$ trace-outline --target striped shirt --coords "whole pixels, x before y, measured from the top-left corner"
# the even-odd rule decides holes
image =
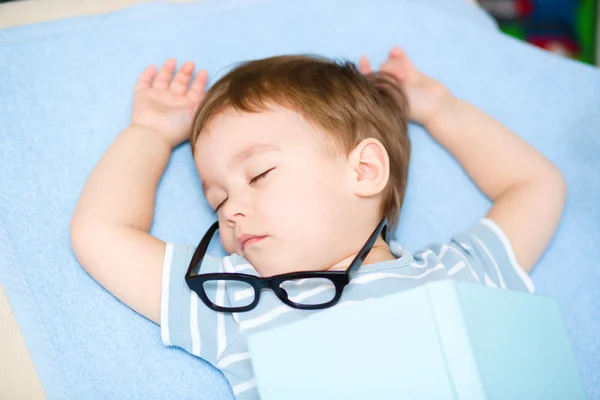
[[[205,305],[195,292],[191,291],[185,282],[184,277],[195,248],[167,243],[162,277],[161,330],[162,343],[167,346],[177,346],[196,356],[203,358],[222,371],[230,384],[237,399],[259,399],[246,341],[247,335],[262,330],[289,323],[321,310],[310,311],[293,309],[284,304],[270,291],[262,292],[259,304],[251,311],[239,313],[222,313],[213,311]],[[362,266],[344,290],[338,307],[407,290],[431,281],[449,279],[520,291],[533,292],[535,288],[528,276],[517,263],[509,241],[501,230],[492,220],[484,218],[467,230],[454,236],[449,243],[431,245],[413,254],[406,252],[395,242],[390,243],[391,251],[398,259]],[[217,272],[237,272],[259,276],[254,268],[241,256],[234,254],[225,258],[205,257],[201,269],[202,273]],[[208,296],[233,306],[247,304],[250,292],[241,288],[217,286],[214,294]],[[302,291],[301,285],[293,295],[316,302],[331,295],[315,289]]]

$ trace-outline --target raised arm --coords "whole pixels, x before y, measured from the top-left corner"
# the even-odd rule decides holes
[[[412,119],[425,126],[432,136],[455,157],[478,187],[494,202],[487,216],[502,229],[509,240],[519,265],[529,273],[548,245],[559,223],[565,203],[566,191],[565,180],[557,168],[539,152],[497,121],[474,106],[451,95],[443,85],[417,70],[402,50],[395,46],[381,69],[396,76],[403,85],[409,99]],[[361,69],[367,73],[370,69],[367,59],[361,59]]]
[[[85,184],[71,221],[71,241],[76,256],[88,273],[110,292],[124,303],[147,318],[160,324],[161,281],[165,244],[148,233],[152,224],[157,187],[174,147],[187,140],[194,112],[203,96],[207,78],[205,70],[200,72],[189,86],[195,66],[190,62],[185,63],[175,75],[176,61],[171,59],[157,72],[155,66],[150,66],[142,73],[135,87],[131,124],[115,139],[93,170]]]
[[[492,200],[493,204],[486,217],[494,221],[502,229],[512,245],[518,263],[526,272],[530,271],[547,247],[559,223],[564,206],[566,194],[566,183],[560,172],[549,160],[504,126],[474,106],[457,98],[449,97],[443,104],[426,126],[432,136],[456,158],[479,188]]]

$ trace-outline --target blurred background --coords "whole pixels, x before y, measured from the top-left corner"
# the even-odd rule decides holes
[[[600,42],[599,37],[600,28],[599,19],[598,0],[480,0],[479,4],[491,14],[497,20],[502,31],[507,34],[547,50],[591,64],[598,64]]]
[[[547,50],[590,64],[600,66],[600,11],[597,0],[463,0],[488,11],[496,20],[504,33]],[[0,28],[22,25],[83,15],[105,13],[152,0],[0,0]],[[170,0],[175,2],[198,1],[203,0]]]

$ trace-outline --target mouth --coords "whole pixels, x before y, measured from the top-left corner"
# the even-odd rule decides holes
[[[261,241],[268,236],[263,236],[247,235],[243,235],[239,238],[239,242],[242,250],[243,251],[250,246],[251,246]]]

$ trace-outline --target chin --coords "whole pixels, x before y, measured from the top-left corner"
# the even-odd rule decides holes
[[[287,270],[282,266],[280,262],[274,261],[272,262],[268,260],[262,259],[258,259],[255,257],[248,256],[248,258],[246,258],[254,268],[258,272],[261,277],[269,277],[282,274],[289,272],[292,272],[292,270]]]

